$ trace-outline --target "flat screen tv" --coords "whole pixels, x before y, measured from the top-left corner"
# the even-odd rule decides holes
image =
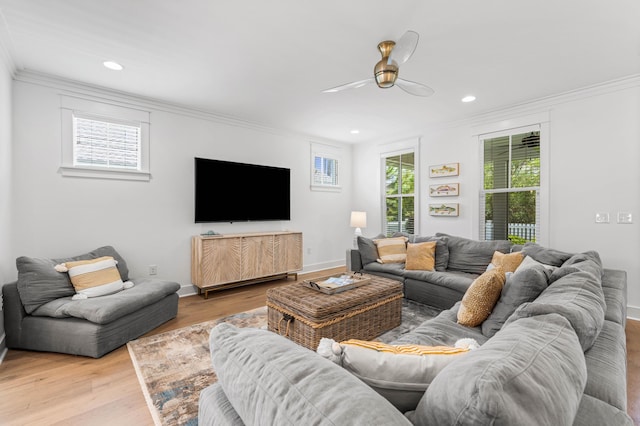
[[[195,223],[218,222],[277,221],[290,220],[290,169],[260,165],[201,158],[195,157]]]

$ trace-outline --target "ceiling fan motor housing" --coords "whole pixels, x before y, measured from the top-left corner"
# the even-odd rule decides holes
[[[378,48],[383,58],[374,66],[374,74],[377,85],[381,88],[388,88],[394,85],[398,75],[398,66],[394,63],[388,64],[388,58],[395,44],[393,41],[384,41],[378,44]]]

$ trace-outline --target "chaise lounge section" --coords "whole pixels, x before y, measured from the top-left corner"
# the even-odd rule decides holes
[[[178,296],[179,284],[175,282],[146,278],[130,280],[126,262],[112,246],[105,246],[85,254],[71,258],[53,259],[22,257],[17,259],[18,281],[3,285],[4,321],[7,348],[14,349],[55,352],[98,358],[176,317],[178,308]],[[111,294],[74,300],[75,291],[66,273],[57,272],[54,268],[58,264],[72,261],[98,259],[105,256],[112,257],[117,260],[117,268],[122,281],[132,281],[133,287]]]

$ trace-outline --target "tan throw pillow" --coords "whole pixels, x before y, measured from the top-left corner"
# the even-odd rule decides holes
[[[501,266],[505,272],[515,272],[516,268],[521,264],[524,258],[524,254],[521,252],[515,252],[507,254],[497,251],[495,251],[493,255],[491,263],[496,267]]]
[[[406,237],[396,237],[394,238],[375,239],[374,242],[376,245],[378,253],[378,257],[377,262],[382,263],[404,263],[406,259],[406,243],[409,239]]]
[[[431,242],[415,243],[407,243],[406,263],[405,268],[407,270],[422,270],[433,271],[435,267],[435,257],[436,241]]]
[[[484,273],[474,280],[465,293],[462,300],[457,316],[458,323],[462,325],[473,327],[480,325],[490,314],[500,297],[502,289],[505,283],[506,279],[505,273],[503,267],[497,267]]]

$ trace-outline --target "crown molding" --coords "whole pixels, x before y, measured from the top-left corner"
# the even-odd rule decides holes
[[[241,119],[211,111],[191,107],[133,94],[102,86],[85,83],[53,75],[30,70],[20,70],[14,76],[15,81],[38,85],[56,90],[61,94],[100,100],[107,103],[112,102],[133,108],[166,112],[227,125],[280,136],[302,138],[309,140],[324,141],[328,143],[345,143],[302,133],[295,132]]]
[[[525,115],[529,115],[547,111],[555,106],[572,102],[632,88],[640,86],[640,73],[628,76],[560,93],[506,106],[457,120],[454,120],[436,125],[430,128],[430,130],[441,130],[445,128],[453,128],[465,126],[478,126],[488,122],[503,120]]]

